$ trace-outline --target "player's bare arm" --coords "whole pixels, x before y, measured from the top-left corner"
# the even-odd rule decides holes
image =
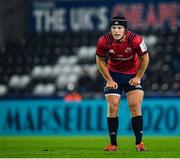
[[[106,86],[108,88],[116,89],[118,88],[118,84],[113,80],[108,70],[107,65],[105,61],[105,57],[100,57],[96,55],[96,63],[99,70],[106,81],[107,81]]]
[[[149,54],[147,53],[141,56],[139,56],[140,60],[140,63],[139,68],[135,77],[131,79],[130,78],[129,84],[135,86],[139,85],[141,83],[141,79],[143,76],[147,68],[149,61]]]

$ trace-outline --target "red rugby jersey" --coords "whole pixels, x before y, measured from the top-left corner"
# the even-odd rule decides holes
[[[126,31],[126,36],[124,41],[122,42],[116,42],[110,32],[100,37],[98,41],[96,51],[96,55],[103,57],[109,56],[108,57],[108,69],[112,71],[121,73],[126,74],[136,74],[140,63],[138,55],[141,56],[147,53],[147,48],[142,37],[141,36],[129,31]]]

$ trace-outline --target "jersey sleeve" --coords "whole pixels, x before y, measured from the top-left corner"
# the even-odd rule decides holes
[[[145,43],[143,38],[141,36],[137,35],[136,36],[133,40],[132,44],[134,49],[137,51],[138,55],[142,56],[143,55],[147,53],[147,47]]]
[[[96,55],[100,56],[101,57],[106,57],[107,53],[106,41],[105,40],[102,36],[101,38],[99,38],[96,49]]]

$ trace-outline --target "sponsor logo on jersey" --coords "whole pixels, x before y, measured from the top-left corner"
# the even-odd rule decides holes
[[[127,47],[124,52],[126,53],[130,52],[131,54],[131,47]]]
[[[110,59],[115,60],[127,61],[133,58],[133,55],[129,56],[131,57],[122,57],[124,56],[120,57],[115,57],[117,58],[110,57]]]
[[[115,52],[112,48],[111,50],[110,48],[109,53],[115,53]]]

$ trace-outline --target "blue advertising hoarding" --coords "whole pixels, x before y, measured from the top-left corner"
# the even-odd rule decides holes
[[[1,118],[0,123],[0,135],[103,135],[107,134],[106,114],[107,108],[105,100],[89,100],[78,102],[65,102],[61,100],[44,100],[38,99],[40,100],[0,100],[0,114]],[[166,99],[150,98],[143,101],[142,109],[144,121],[144,134],[149,135],[180,135],[180,99]],[[126,99],[122,99],[120,108],[119,113],[119,134],[124,135],[128,135],[132,134],[131,123],[131,118]]]
[[[76,31],[107,31],[109,27],[109,20],[112,16],[117,15],[121,15],[125,16],[128,20],[128,28],[139,29],[143,27],[161,28],[168,27],[179,27],[180,25],[179,21],[180,17],[179,6],[180,6],[178,1],[168,1],[170,0],[162,1],[147,1],[143,0],[135,1],[130,0],[128,1],[123,1],[113,0],[109,1],[101,0],[97,1],[93,0],[88,0],[84,1],[80,0],[71,1],[55,0],[52,1],[48,0],[30,0],[29,21],[29,32],[53,32]]]

